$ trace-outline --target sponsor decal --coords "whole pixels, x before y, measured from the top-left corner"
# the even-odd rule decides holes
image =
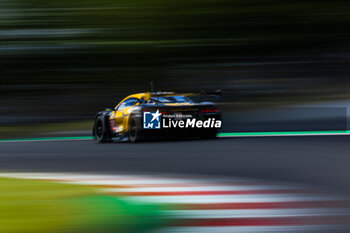
[[[222,125],[222,121],[208,115],[208,118],[204,119],[198,119],[194,117],[190,114],[175,113],[171,114],[161,114],[158,109],[156,112],[147,112],[147,111],[143,113],[143,129],[159,129],[163,128],[167,129],[174,128],[221,128]]]
[[[162,114],[161,114],[158,109],[156,112],[144,112],[143,117],[143,128],[146,129],[160,129],[161,127],[161,122],[160,118]]]

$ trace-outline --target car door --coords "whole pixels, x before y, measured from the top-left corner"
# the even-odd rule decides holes
[[[134,97],[130,98],[129,98],[120,104],[117,108],[115,112],[116,132],[118,133],[122,133],[127,131],[128,125],[127,127],[128,121],[128,119],[133,106],[140,101],[136,98],[132,98]]]

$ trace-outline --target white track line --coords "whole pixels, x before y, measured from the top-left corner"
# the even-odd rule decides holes
[[[171,178],[167,178],[167,175],[160,175],[156,176],[148,175],[90,175],[70,173],[18,173],[0,173],[0,176],[5,176],[17,178],[35,179],[54,180],[63,180],[69,182],[81,182],[81,184],[102,185],[111,185],[120,183],[121,184],[125,184],[125,182],[129,182],[137,183],[136,181],[147,184],[151,184],[159,182],[159,184],[163,184],[168,182],[175,183],[182,183],[187,184],[192,182],[199,183],[207,183],[214,182],[212,183],[243,182],[256,182],[256,180],[247,179],[241,178],[221,178],[209,177],[205,179],[199,178],[195,178],[180,176],[172,176]]]
[[[149,187],[137,188],[139,187],[131,188],[106,188],[102,189],[103,191],[108,192],[121,192],[119,193],[126,192],[180,192],[213,191],[240,191],[263,190],[302,190],[301,187],[296,186],[276,185],[256,185],[254,186],[250,185],[244,186],[246,185],[227,185],[225,186],[215,186],[181,187]]]
[[[72,184],[99,186],[112,186],[111,188],[101,188],[102,191],[109,192],[165,192],[198,191],[238,191],[261,190],[293,190],[291,189],[302,190],[309,189],[304,185],[288,184],[288,185],[279,183],[273,184],[263,184],[267,181],[257,181],[248,179],[232,178],[214,178],[212,177],[204,179],[189,179],[184,176],[181,180],[175,176],[174,178],[160,178],[156,176],[119,175],[83,175],[73,174],[47,173],[0,173],[0,177],[2,176],[16,178],[28,179],[51,180],[56,182]],[[126,186],[130,188],[118,188],[118,186]]]
[[[303,209],[257,209],[223,210],[177,210],[165,211],[166,214],[171,217],[181,218],[188,219],[201,219],[224,218],[253,218],[276,217],[295,217],[318,216],[350,216],[350,209],[318,208],[305,208]]]
[[[161,203],[170,204],[185,204],[224,203],[252,203],[259,202],[263,203],[270,202],[283,202],[306,201],[320,201],[339,200],[343,200],[343,199],[336,197],[325,196],[321,195],[297,194],[259,194],[257,195],[188,195],[166,196],[133,196],[123,197],[125,200],[139,202]]]

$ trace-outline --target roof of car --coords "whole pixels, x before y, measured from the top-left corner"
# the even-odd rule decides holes
[[[186,96],[193,95],[190,93],[182,93],[170,92],[162,91],[164,92],[158,91],[160,92],[152,92],[138,93],[130,95],[123,99],[123,101],[129,98],[137,98],[139,99],[144,98],[146,100],[150,99],[152,97],[166,96],[170,96],[179,95]]]

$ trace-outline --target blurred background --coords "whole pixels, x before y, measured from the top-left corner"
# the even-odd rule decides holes
[[[159,201],[167,205],[177,199],[190,205],[174,208],[177,218],[191,220],[183,226],[210,226],[206,231],[200,228],[180,232],[213,232],[212,226],[248,224],[254,228],[250,232],[304,232],[304,225],[316,224],[316,232],[349,232],[350,220],[350,189],[349,154],[350,146],[348,136],[240,138],[220,138],[216,140],[192,140],[153,142],[136,144],[120,143],[100,145],[89,140],[32,142],[8,141],[1,139],[67,136],[90,136],[95,114],[106,107],[114,106],[123,98],[133,93],[149,91],[152,80],[157,91],[199,92],[205,90],[222,89],[222,97],[215,99],[223,113],[223,132],[274,131],[349,130],[350,88],[350,29],[350,1],[342,0],[130,0],[0,0],[0,170],[12,172],[0,180],[0,232],[12,233],[39,232],[136,232],[149,228],[148,224],[161,225],[170,212],[159,214],[164,207],[156,205],[150,209],[121,202],[110,203],[110,197],[96,196],[83,187],[79,187],[72,193],[72,187],[24,180],[11,180],[14,171],[41,171],[78,172],[77,176],[62,174],[51,175],[55,180],[95,184],[99,182],[107,187],[119,189],[117,195],[143,196]],[[69,229],[48,231],[47,226],[52,227],[66,219],[69,224],[73,218],[78,224],[67,225]],[[192,179],[192,175],[208,175],[234,177],[231,181],[209,178]],[[113,176],[80,176],[79,172],[93,172],[117,174]],[[290,183],[273,185],[268,180],[308,184],[299,189]],[[347,224],[338,231],[317,226]],[[166,172],[184,176],[169,179],[163,180]],[[345,194],[341,201],[331,196],[339,191]],[[129,177],[119,176],[123,172],[142,175]],[[328,194],[319,199],[318,190],[326,190]],[[221,227],[222,232],[237,232],[237,228],[230,230]],[[79,200],[66,200],[67,196],[84,198]],[[131,180],[138,185],[124,187]],[[51,174],[40,175],[45,182]],[[98,219],[99,229],[89,227],[96,223]],[[29,173],[16,178],[28,179]],[[251,177],[253,182],[240,178]],[[148,178],[145,174],[159,174]]]
[[[96,112],[115,104],[122,98],[132,93],[149,91],[149,81],[154,80],[156,90],[198,92],[203,89],[223,89],[220,107],[227,112],[235,112],[283,106],[297,105],[322,101],[343,101],[349,98],[349,72],[350,44],[348,27],[350,22],[350,2],[343,0],[284,1],[270,0],[170,0],[166,1],[156,0],[83,0],[0,0],[0,138],[18,136],[19,132],[24,135],[27,127],[30,134],[35,133],[34,123],[39,132],[41,123],[74,122],[66,127],[73,130],[91,129],[91,120]],[[326,107],[341,107],[336,110],[342,117],[340,125],[329,129],[344,128],[345,105],[327,105]],[[50,125],[53,129],[64,126]],[[331,112],[327,109],[320,112]]]

